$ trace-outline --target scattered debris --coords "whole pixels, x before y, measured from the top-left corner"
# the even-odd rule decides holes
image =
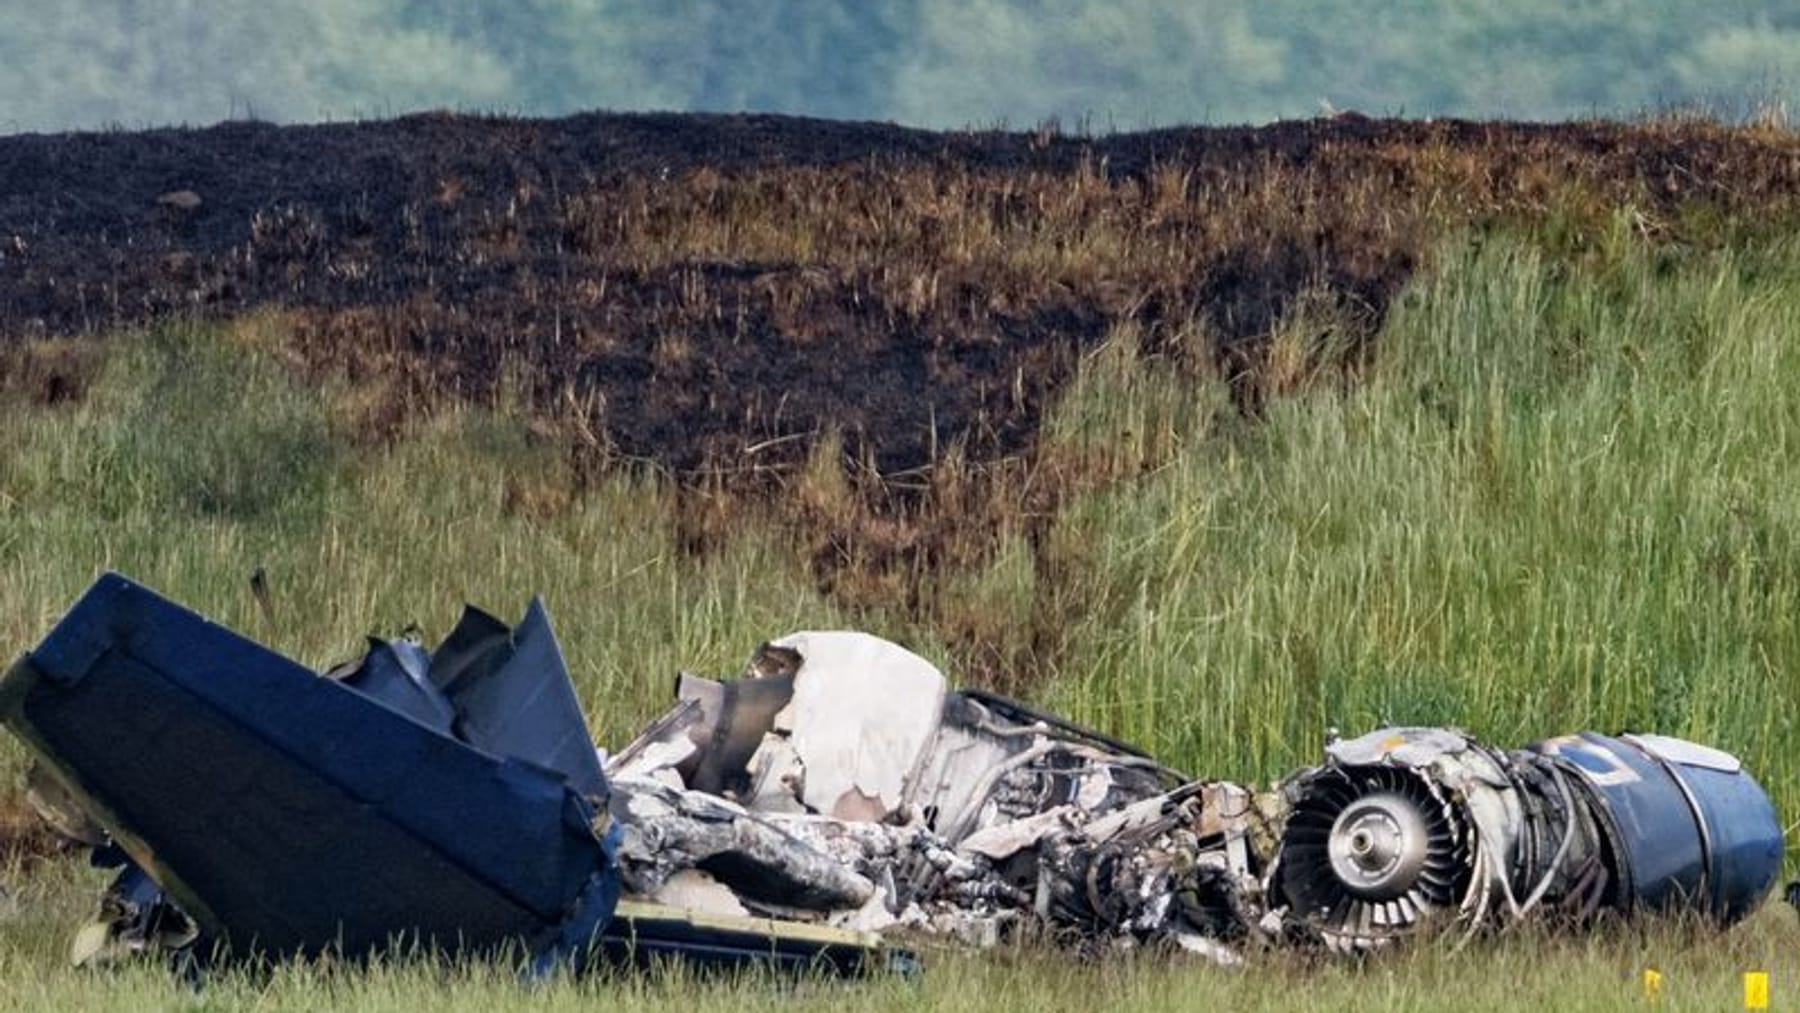
[[[861,632],[803,632],[763,644],[739,679],[679,675],[674,707],[610,759],[594,750],[541,601],[515,629],[473,608],[434,652],[412,638],[372,642],[363,658],[319,676],[116,575],[106,575],[0,684],[0,716],[39,756],[31,797],[54,826],[122,870],[75,950],[83,960],[142,950],[205,952],[222,945],[275,954],[374,950],[403,937],[464,951],[523,944],[538,968],[669,955],[838,969],[916,968],[916,958],[877,933],[989,945],[1027,927],[1090,951],[1156,943],[1235,965],[1249,945],[1307,945],[1354,953],[1386,946],[1437,920],[1474,932],[1553,912],[1561,924],[1585,924],[1601,912],[1681,911],[1732,923],[1753,909],[1776,882],[1783,839],[1770,799],[1730,754],[1662,736],[1578,733],[1503,752],[1454,729],[1398,728],[1328,744],[1324,762],[1267,790],[1185,776],[1130,745],[995,694],[953,690],[940,670],[905,649]]]
[[[856,841],[857,848],[825,848],[879,887],[880,912],[866,903],[778,913],[862,925],[896,924],[981,943],[1030,920],[1082,941],[1126,945],[1159,940],[1230,962],[1244,942],[1312,941],[1337,951],[1369,950],[1403,937],[1436,915],[1454,917],[1470,932],[1547,912],[1579,925],[1601,912],[1690,910],[1729,924],[1760,902],[1780,870],[1783,837],[1767,796],[1728,754],[1661,736],[1582,733],[1503,753],[1453,729],[1388,729],[1328,745],[1325,764],[1299,772],[1263,796],[1228,782],[1192,781],[1129,746],[992,694],[948,691],[943,675],[909,652],[861,633],[801,633],[764,645],[741,679],[721,683],[683,674],[676,706],[608,765],[617,789],[640,784],[742,807],[741,822],[782,828],[800,841]],[[733,899],[755,906],[768,877],[742,865],[740,875],[720,874]],[[663,848],[653,852],[662,873],[717,860]],[[634,866],[651,861],[628,840],[622,850],[631,890]],[[791,869],[817,861],[795,846]]]

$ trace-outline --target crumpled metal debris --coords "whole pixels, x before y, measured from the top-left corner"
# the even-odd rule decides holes
[[[790,832],[792,869],[816,868],[822,851],[875,885],[874,897],[855,904],[782,906],[779,914],[871,928],[898,926],[985,944],[1029,923],[1089,946],[1166,942],[1230,964],[1248,943],[1307,943],[1353,953],[1389,945],[1431,921],[1453,920],[1469,933],[1539,915],[1582,925],[1601,912],[1690,911],[1729,924],[1762,900],[1780,870],[1783,837],[1768,797],[1727,753],[1661,736],[1581,733],[1505,752],[1448,728],[1392,728],[1328,744],[1325,760],[1262,794],[1229,782],[1188,780],[1135,748],[992,694],[949,690],[942,674],[910,652],[864,634],[807,632],[765,643],[736,681],[680,676],[676,706],[608,764],[615,786],[654,783],[685,798],[724,799],[741,808],[743,820]],[[766,877],[755,869],[714,867],[723,897],[758,909]],[[658,849],[654,860],[663,871],[717,860]],[[855,840],[857,848],[821,847],[824,840]]]
[[[908,927],[978,943],[993,943],[1011,927],[1032,920],[1072,935],[1134,941],[1155,936],[1209,938],[1261,889],[1248,837],[1253,814],[1248,792],[1233,785],[1191,782],[1129,745],[990,693],[952,691],[940,670],[897,645],[857,632],[804,632],[765,643],[740,679],[716,681],[684,673],[677,682],[677,705],[608,763],[607,776],[623,806],[614,814],[627,829],[620,853],[627,889],[654,896],[671,873],[686,867],[706,872],[729,889],[729,902],[759,912],[865,928]],[[774,898],[766,847],[776,833],[786,836],[784,876],[811,878],[816,896],[838,888],[836,871],[850,868],[868,888],[836,904],[795,902],[791,882]],[[748,846],[720,851],[724,835],[712,832],[690,849],[687,826],[694,818],[717,819],[721,804],[733,806]]]
[[[932,936],[983,946],[1028,929],[1094,952],[1153,943],[1236,964],[1248,946],[1302,945],[1355,954],[1391,945],[1436,922],[1472,933],[1538,916],[1577,926],[1604,912],[1679,911],[1735,922],[1763,900],[1781,869],[1783,836],[1768,797],[1730,754],[1663,736],[1580,733],[1503,751],[1452,728],[1393,728],[1328,743],[1323,760],[1266,790],[1178,773],[1136,747],[999,695],[953,688],[936,666],[899,646],[860,632],[800,632],[763,644],[737,679],[678,676],[674,706],[612,757],[593,750],[541,603],[514,629],[473,609],[434,653],[408,638],[372,641],[363,659],[317,677],[111,575],[0,687],[0,714],[55,771],[33,789],[53,824],[107,856],[130,859],[107,899],[103,933],[82,939],[88,953],[183,947],[213,937],[253,938],[303,952],[349,937],[370,948],[385,929],[463,940],[519,940],[559,959],[592,949],[623,961],[668,954],[855,969],[888,952],[887,967],[913,964],[881,939]],[[395,884],[367,877],[365,809],[301,787],[322,778],[377,805],[377,819],[409,830],[413,843],[380,837]],[[222,805],[202,772],[253,754],[277,790],[267,799],[247,780]],[[435,892],[427,874],[446,860],[499,894]],[[162,684],[214,701],[191,714]],[[150,694],[151,722],[117,693]],[[130,765],[151,750],[177,775]],[[167,730],[205,732],[172,744]]]

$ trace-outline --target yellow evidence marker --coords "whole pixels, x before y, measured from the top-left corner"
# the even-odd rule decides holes
[[[1746,1010],[1765,1010],[1769,1009],[1770,979],[1768,972],[1745,972],[1744,977],[1744,1005]]]

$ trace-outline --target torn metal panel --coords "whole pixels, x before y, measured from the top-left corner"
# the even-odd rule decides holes
[[[968,689],[959,692],[964,699],[981,705],[1003,720],[1015,726],[1036,727],[1056,733],[1058,737],[1087,743],[1114,754],[1150,759],[1150,754],[1138,746],[1083,726],[1065,718],[991,691]]]
[[[933,827],[946,828],[965,825],[972,831],[996,821],[999,814],[992,809],[984,820],[980,811],[988,805],[991,786],[987,780],[989,773],[997,769],[1015,755],[1029,748],[1034,729],[984,730],[984,726],[997,729],[988,710],[957,692],[947,696],[940,723],[930,747],[921,759],[909,801]]]
[[[603,766],[607,777],[659,777],[678,786],[686,784],[680,772],[690,767],[688,761],[699,753],[700,745],[709,734],[702,725],[707,719],[699,701],[681,698],[673,708],[655,721],[622,750],[605,759]]]
[[[428,652],[410,636],[386,641],[370,637],[368,650],[360,660],[339,666],[325,675],[438,732],[494,754],[533,763],[562,774],[579,790],[596,800],[604,795],[604,776],[543,602],[534,598],[519,626],[513,629],[484,611],[467,606],[455,629],[435,651]]]
[[[1076,807],[1063,805],[1041,813],[983,828],[964,838],[959,845],[959,850],[968,854],[978,855],[993,861],[1003,861],[1028,848],[1034,848],[1051,836],[1073,832],[1078,825]]]
[[[777,715],[790,705],[796,683],[792,676],[778,676],[721,683],[685,675],[679,686],[683,698],[700,704],[702,719],[688,734],[701,749],[679,768],[689,788],[742,799],[748,793],[750,782],[749,763],[773,728]]]
[[[1070,805],[1090,816],[1109,812],[1158,795],[1185,779],[1134,749],[1117,751],[1095,734],[1063,721],[1043,721],[1035,711],[993,694],[957,692],[946,699],[938,732],[922,760],[917,789],[909,801],[929,815],[930,824],[953,843],[984,829]]]
[[[605,779],[542,599],[534,597],[518,627],[510,629],[482,611],[469,607],[451,635],[431,656],[430,675],[455,710],[457,737],[492,754],[524,760],[561,773],[573,787],[592,798],[604,797]]]
[[[375,950],[402,934],[456,949],[480,950],[521,943],[544,954],[567,952],[575,928],[605,920],[619,889],[609,841],[594,835],[592,806],[562,775],[535,764],[487,754],[208,621],[115,574],[103,576],[35,650],[0,682],[0,716],[78,796],[84,809],[212,940],[267,953]]]
[[[327,675],[442,734],[451,735],[457,718],[455,707],[432,680],[430,655],[417,643],[406,639],[385,641],[370,637],[368,651],[359,662],[339,667]]]
[[[800,814],[808,812],[801,800],[805,794],[806,767],[797,748],[789,736],[772,731],[763,736],[758,748],[749,761],[748,786],[744,796],[747,807],[762,812]]]

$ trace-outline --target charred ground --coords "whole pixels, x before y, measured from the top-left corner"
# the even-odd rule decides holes
[[[1028,450],[1041,407],[1081,351],[1121,324],[1134,325],[1154,349],[1225,367],[1250,408],[1269,379],[1257,350],[1306,293],[1322,294],[1359,336],[1371,333],[1441,227],[1508,216],[1599,215],[1631,205],[1653,229],[1677,228],[1695,208],[1737,217],[1787,210],[1800,183],[1800,147],[1791,136],[1691,124],[1548,126],[1341,119],[1246,129],[1191,129],[1084,139],[1045,132],[932,134],[889,126],[768,117],[590,115],[546,121],[423,115],[391,122],[289,127],[237,122],[204,129],[0,138],[0,333],[7,339],[113,331],[177,315],[224,316],[275,305],[300,314],[293,352],[315,370],[402,380],[410,395],[486,396],[508,369],[522,370],[541,405],[575,393],[614,449],[688,475],[740,465],[747,447],[836,427],[884,474],[931,465],[934,449],[961,440],[978,459]],[[44,379],[47,399],[79,389],[73,376]],[[798,439],[763,460],[796,460]]]
[[[1123,477],[1093,462],[1042,453],[1037,437],[1045,412],[1087,351],[1116,336],[1169,368],[1221,375],[1246,416],[1294,386],[1352,376],[1395,298],[1448,230],[1543,225],[1575,253],[1622,218],[1655,243],[1699,244],[1792,222],[1800,186],[1800,143],[1791,132],[1690,122],[1526,124],[1380,121],[1354,116],[1257,128],[1182,129],[1096,138],[1040,132],[938,133],[797,118],[594,114],[549,121],[422,114],[390,122],[285,127],[243,122],[190,130],[0,137],[0,392],[48,402],[79,398],[106,347],[92,338],[175,318],[219,319],[274,310],[286,323],[279,353],[301,374],[365,390],[345,431],[377,443],[445,399],[510,400],[567,452],[570,495],[608,467],[652,465],[680,484],[687,541],[702,550],[775,489],[790,494],[782,512],[825,587],[849,599],[928,609],[933,575],[981,560],[1002,530],[1021,531],[1036,545],[1067,492]],[[1276,334],[1303,318],[1315,336],[1298,357],[1270,355]],[[815,482],[820,447],[838,455],[843,481]],[[509,487],[522,509],[554,509],[560,498]]]

